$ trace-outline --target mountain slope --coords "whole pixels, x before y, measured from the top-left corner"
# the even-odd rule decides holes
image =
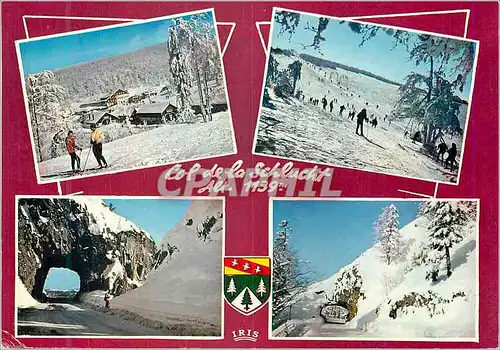
[[[168,233],[164,240],[161,251],[156,255],[156,269],[150,275],[142,287],[116,298],[112,302],[112,307],[127,310],[147,319],[170,324],[177,323],[185,327],[187,323],[197,335],[220,335],[222,279],[223,215],[223,204],[221,200],[215,199],[193,201],[182,220]]]
[[[330,278],[312,285],[292,311],[292,318],[297,327],[306,324],[303,336],[325,336],[327,325],[318,327],[312,319],[319,319],[319,308],[326,300],[324,294],[317,294],[322,291],[329,297],[346,304],[351,316],[345,328],[358,331],[358,336],[400,338],[445,337],[461,337],[472,338],[477,335],[475,321],[477,297],[477,254],[476,250],[477,231],[475,222],[469,222],[462,231],[464,240],[451,248],[452,275],[448,277],[442,273],[436,283],[425,279],[427,268],[422,261],[429,231],[429,218],[422,216],[402,228],[404,257],[390,265],[385,263],[376,244]]]

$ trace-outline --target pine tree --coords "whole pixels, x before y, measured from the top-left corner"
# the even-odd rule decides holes
[[[307,290],[309,282],[307,276],[310,270],[306,264],[298,258],[296,252],[291,249],[290,244],[290,240],[291,228],[288,221],[285,220],[280,223],[279,228],[273,243],[273,258],[274,266],[273,270],[272,295],[273,301],[272,308],[273,318],[280,316],[283,311],[296,303],[296,297]]]
[[[263,294],[267,293],[267,292],[263,279],[261,278],[258,286],[256,290],[256,292],[260,294],[261,298],[263,295]]]
[[[242,303],[245,307],[245,310],[249,310],[250,309],[249,305],[252,305],[252,302],[248,288],[246,288],[243,296]]]
[[[379,248],[387,264],[390,265],[395,260],[401,256],[402,252],[402,238],[399,227],[399,215],[395,205],[392,204],[382,209],[379,219],[374,223],[374,227],[376,242],[379,243]]]
[[[231,277],[228,287],[226,292],[231,294],[232,295],[237,292],[236,286],[233,278]]]
[[[301,73],[302,63],[297,60],[288,66],[288,68],[291,76],[293,80],[292,91],[292,95],[295,94],[297,82],[301,77]]]
[[[53,72],[49,71],[44,71],[39,73],[28,75],[26,79],[26,87],[30,114],[30,118],[37,157],[39,161],[50,159],[54,152],[55,147],[57,156],[57,147],[55,137],[58,133],[66,131],[63,106],[66,97],[66,93],[62,86],[57,83]]]
[[[450,250],[454,244],[461,242],[463,239],[461,232],[464,224],[467,220],[465,213],[456,203],[444,202],[437,202],[435,215],[429,226],[430,234],[428,242],[429,254],[429,269],[426,278],[430,278],[435,282],[438,276],[441,263],[445,260],[447,276],[451,276],[452,272]]]

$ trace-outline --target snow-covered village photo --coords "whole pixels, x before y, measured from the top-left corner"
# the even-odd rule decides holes
[[[219,41],[213,9],[185,14],[80,31],[21,40],[16,43],[33,150],[39,183],[55,182],[64,179],[123,171],[233,154],[236,148]]]
[[[333,338],[337,339],[434,340],[478,341],[478,236],[479,200],[374,200],[356,199],[348,200],[299,200],[272,200],[271,226],[273,263],[270,314],[270,332],[274,339],[282,337],[316,339]]]
[[[479,43],[472,40],[298,12],[274,8],[261,105],[254,146],[254,154],[265,155],[445,183],[458,183],[470,110]]]
[[[17,204],[17,273],[15,293],[17,336],[22,337],[30,336],[55,337],[141,337],[200,338],[213,339],[222,337],[222,269],[224,230],[224,200],[211,198],[175,199],[144,197],[130,197],[125,199],[118,197],[105,198],[78,196],[73,198],[55,197],[19,197]]]

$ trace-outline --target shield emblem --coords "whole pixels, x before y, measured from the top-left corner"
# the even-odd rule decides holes
[[[271,262],[269,257],[224,257],[224,293],[226,301],[236,310],[244,315],[250,315],[256,312],[266,304],[270,295],[271,269]]]

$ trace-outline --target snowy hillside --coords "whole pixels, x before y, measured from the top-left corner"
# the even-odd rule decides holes
[[[402,237],[402,257],[389,265],[382,259],[379,242],[363,253],[351,263],[326,280],[313,284],[292,309],[292,319],[274,331],[274,336],[347,337],[383,337],[391,339],[402,338],[473,338],[477,336],[475,318],[477,314],[477,234],[476,223],[472,220],[465,224],[461,232],[463,240],[450,249],[452,273],[449,277],[442,273],[435,282],[426,279],[428,267],[425,261],[427,253],[426,248],[428,243],[430,218],[422,216],[411,222],[400,230]],[[345,303],[351,314],[350,319],[345,325],[322,324],[318,308],[326,302],[325,293],[327,297]]]
[[[127,310],[147,319],[161,322],[165,324],[178,324],[185,327],[187,323],[195,333],[201,335],[219,335],[221,318],[221,296],[223,224],[223,205],[221,200],[195,200],[188,209],[184,217],[165,237],[161,251],[156,256],[156,270],[152,271],[145,283],[139,288],[112,300],[112,308]]]
[[[213,121],[205,123],[185,124],[165,125],[152,130],[130,136],[110,142],[103,142],[103,154],[109,166],[101,171],[102,173],[115,171],[141,168],[215,156],[219,156],[233,153],[235,149],[229,112],[221,112],[213,115]],[[39,163],[39,170],[42,181],[68,177],[72,175],[70,158],[68,154]],[[81,166],[83,167],[89,153],[86,169],[94,169],[98,166],[95,158],[88,148],[81,151]],[[83,172],[73,176],[87,175],[93,172]]]
[[[413,143],[410,137],[418,130],[406,119],[400,119],[392,115],[398,96],[398,86],[361,74],[339,68],[334,69],[316,66],[295,55],[276,54],[272,54],[278,65],[278,70],[282,70],[295,61],[302,62],[300,78],[297,82],[296,91],[302,91],[304,100],[293,97],[284,99],[277,96],[272,88],[268,88],[270,106],[264,103],[259,120],[257,139],[255,150],[259,154],[274,155],[292,159],[329,164],[345,167],[425,179],[430,179],[448,182],[456,182],[456,172],[451,172],[423,153],[421,143]],[[367,117],[371,120],[376,117],[378,125],[375,129],[368,122],[364,122],[364,137],[356,134],[356,118],[348,118],[348,113],[354,111],[356,116],[365,107],[367,111]],[[459,145],[457,159],[460,159],[462,137],[446,134],[444,138],[449,147],[453,142]],[[466,106],[460,108],[462,128],[465,120]],[[325,96],[328,102],[325,110],[321,103],[321,99]],[[309,102],[310,98],[320,100],[317,106]],[[339,113],[342,105],[346,107],[341,117]],[[405,130],[408,126],[409,133],[405,138]],[[330,102],[334,100],[333,107],[330,112]]]

